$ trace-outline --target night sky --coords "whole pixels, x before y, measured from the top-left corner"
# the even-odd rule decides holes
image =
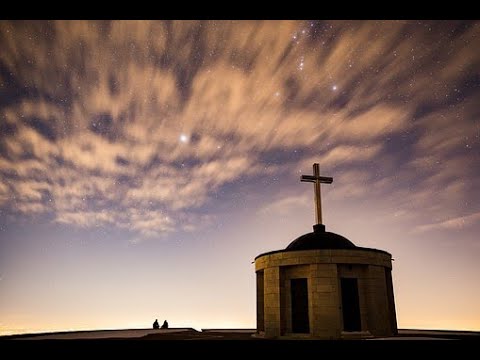
[[[333,185],[322,185],[323,219],[328,230],[341,234],[359,246],[383,249],[393,254],[393,278],[399,328],[480,329],[480,21],[394,21],[114,21],[0,21],[0,334],[65,329],[150,328],[153,319],[168,320],[171,327],[220,328],[256,327],[254,257],[263,252],[285,248],[294,238],[311,231],[314,223],[313,185],[299,182],[301,174],[312,174],[312,163],[319,162],[322,175],[334,177]]]

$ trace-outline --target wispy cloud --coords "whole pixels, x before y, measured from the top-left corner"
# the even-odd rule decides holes
[[[350,167],[336,172],[336,197],[364,197],[373,185],[396,203],[410,208],[405,199],[431,204],[438,217],[445,216],[445,203],[451,200],[447,195],[456,192],[463,196],[472,189],[479,174],[472,167],[471,147],[479,145],[478,98],[465,84],[465,75],[479,67],[480,56],[474,44],[479,24],[468,25],[459,33],[457,22],[432,23],[430,27],[420,27],[411,22],[306,22],[282,21],[250,22],[69,21],[0,23],[0,96],[0,206],[28,217],[51,212],[56,222],[88,227],[104,224],[128,229],[148,238],[189,227],[216,214],[212,207],[202,219],[194,211],[207,203],[222,186],[248,181],[265,172],[265,155],[278,151],[299,155],[292,166],[287,159],[271,172],[310,165],[315,160],[327,167]],[[279,203],[275,211],[297,204],[298,200],[287,198]],[[449,176],[452,163],[463,184]],[[414,141],[405,144],[411,151],[401,151],[406,136]],[[446,189],[440,197],[436,191],[440,188]],[[447,36],[461,39],[452,43]],[[189,140],[179,141],[182,134]]]
[[[441,222],[423,225],[416,227],[415,232],[424,232],[432,230],[460,230],[467,227],[474,225],[478,225],[480,222],[480,212],[464,216],[454,218],[446,220]]]
[[[304,196],[288,196],[290,197],[281,198],[275,201],[260,208],[258,211],[259,214],[280,215],[285,215],[299,208],[304,207],[309,205],[312,200]]]

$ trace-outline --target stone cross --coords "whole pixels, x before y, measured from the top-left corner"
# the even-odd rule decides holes
[[[303,182],[310,182],[314,183],[316,216],[317,224],[322,224],[321,196],[320,185],[322,183],[326,184],[330,184],[334,181],[332,177],[326,177],[320,176],[319,164],[314,162],[313,166],[313,170],[314,174],[312,175],[302,175],[300,180]]]

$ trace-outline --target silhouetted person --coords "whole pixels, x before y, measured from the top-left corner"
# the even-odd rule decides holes
[[[159,329],[159,326],[158,319],[156,319],[153,324],[153,329]]]
[[[163,323],[161,328],[164,329],[168,329],[168,323],[166,319],[164,322],[165,323]]]

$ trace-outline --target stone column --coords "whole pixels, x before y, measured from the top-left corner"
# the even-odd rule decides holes
[[[386,285],[385,272],[382,266],[369,265],[368,268],[367,288],[366,294],[368,306],[368,329],[373,335],[380,336],[390,335],[388,307],[388,301]]]
[[[265,268],[264,273],[264,308],[265,330],[265,337],[275,337],[280,336],[280,322],[281,318],[280,295],[280,268],[278,267],[273,267]]]
[[[386,285],[387,289],[388,298],[388,302],[389,322],[391,334],[394,335],[398,334],[395,305],[393,287],[392,277],[391,270],[390,268],[385,268]]]
[[[311,294],[311,310],[310,327],[312,336],[319,337],[326,339],[336,338],[340,338],[341,332],[340,302],[338,284],[337,264],[310,264]]]

